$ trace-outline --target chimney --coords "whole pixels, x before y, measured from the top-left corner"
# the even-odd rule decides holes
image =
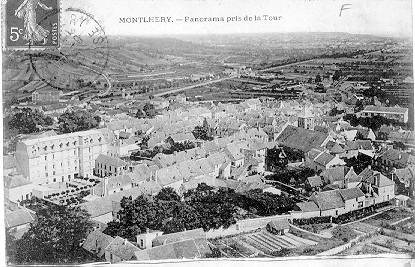
[[[374,185],[379,186],[380,177],[380,173],[376,173],[374,176],[375,180],[374,178]]]
[[[108,183],[108,177],[104,177],[103,180],[103,193],[105,197],[108,193],[107,191]]]
[[[151,232],[150,231],[149,228],[146,228],[146,232],[147,234]]]
[[[127,241],[128,243],[127,239],[124,239],[123,245],[127,245]]]

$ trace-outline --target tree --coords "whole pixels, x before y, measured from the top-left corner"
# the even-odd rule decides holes
[[[143,196],[139,196],[134,201],[130,196],[129,198],[125,197],[121,200],[121,208],[118,213],[119,220],[108,223],[108,226],[103,233],[113,236],[117,236],[130,239],[134,239],[136,235],[145,232],[147,228],[152,229],[161,229],[165,220],[171,217],[171,211],[176,203],[169,201],[152,201]]]
[[[342,74],[341,70],[335,70],[335,71],[332,78],[334,81],[338,81],[340,78]]]
[[[266,159],[265,158],[266,165],[268,170],[275,171],[279,169],[282,169],[286,167],[288,163],[288,160],[282,148],[273,148],[267,150]]]
[[[226,189],[221,189],[214,191],[212,187],[202,183],[196,189],[192,190],[185,195],[186,200],[185,203],[193,207],[199,213],[200,225],[206,231],[210,229],[217,229],[221,227],[227,228],[236,222],[234,214],[236,213],[236,207],[230,196],[231,192]]]
[[[268,192],[264,192],[260,189],[255,189],[249,191],[244,194],[246,198],[244,202],[241,207],[248,210],[255,210],[257,215],[264,216],[268,216],[286,213],[294,208],[295,202],[290,198],[283,195],[277,196],[273,194]]]
[[[210,186],[205,183],[201,183],[199,184],[198,184],[197,188],[190,190],[184,193],[184,198],[189,202],[197,201],[201,201],[206,195],[210,194],[213,189],[214,188]]]
[[[59,131],[62,133],[68,133],[87,130],[94,128],[98,126],[101,120],[100,116],[94,116],[90,113],[86,111],[80,110],[78,111],[72,111],[63,113],[59,118]]]
[[[220,250],[216,247],[212,247],[210,248],[211,252],[206,254],[206,258],[221,258],[222,256],[222,254]]]
[[[206,119],[207,118],[205,118],[202,126],[196,126],[195,128],[192,132],[196,139],[204,140],[208,141],[213,140],[209,133],[210,128]]]
[[[334,108],[330,110],[329,115],[330,116],[336,116],[340,114],[344,113],[344,111],[336,109],[338,108],[336,107],[334,107]]]
[[[286,184],[290,184],[297,187],[303,185],[308,177],[314,176],[316,173],[314,169],[308,168],[302,168],[298,169],[283,169],[278,172],[267,177],[269,180],[273,180],[281,182]],[[295,183],[291,183],[291,178],[294,182]]]
[[[155,117],[156,113],[156,111],[154,105],[150,103],[146,103],[143,108],[143,110],[147,116],[147,117],[151,118]]]
[[[19,100],[18,99],[14,94],[10,99],[6,100],[4,105],[5,107],[9,107],[13,105],[19,104]]]
[[[164,224],[162,229],[164,233],[172,233],[177,232],[194,229],[200,227],[200,222],[199,215],[195,208],[185,204],[181,203],[176,203],[172,211],[172,215],[170,219]]]
[[[365,169],[370,165],[372,164],[372,158],[369,156],[359,153],[357,157],[347,158],[344,159],[346,163],[346,166],[351,167],[353,167],[355,172],[358,173],[359,173]]]
[[[155,196],[155,199],[159,200],[170,201],[180,201],[181,198],[180,197],[173,188],[169,187],[165,187],[167,188],[162,188],[160,192]]]
[[[302,151],[289,147],[284,147],[283,149],[287,159],[290,162],[295,162],[300,161],[304,158],[304,154]]]
[[[404,150],[408,148],[406,146],[403,142],[399,141],[393,141],[393,148],[400,150]]]
[[[52,118],[46,116],[42,113],[37,110],[33,110],[28,108],[25,108],[11,115],[8,119],[8,125],[11,130],[17,132],[17,134],[29,134],[39,132],[40,128],[45,126],[49,126],[53,124]]]
[[[364,140],[365,139],[362,132],[358,131],[357,132],[355,138],[355,140]]]
[[[135,117],[140,119],[145,118],[146,118],[146,115],[144,111],[140,109],[139,109],[135,115]]]
[[[321,83],[322,81],[321,76],[318,74],[317,74],[315,79],[315,83]]]
[[[357,112],[359,112],[363,110],[364,108],[363,101],[361,100],[357,100],[356,102],[354,111]]]
[[[290,249],[284,247],[283,246],[280,250],[271,252],[271,255],[275,257],[286,257],[290,255],[291,251]]]
[[[81,245],[92,228],[92,224],[89,220],[89,216],[87,212],[79,208],[72,208],[54,205],[38,210],[36,222],[32,224],[30,228],[16,244],[16,263],[21,264],[57,264],[84,263],[92,259],[90,255],[84,251]]]
[[[400,126],[406,128],[408,127],[408,125],[404,123],[394,120],[386,118],[382,116],[377,115],[369,118],[370,117],[359,117],[359,118],[354,114],[348,114],[344,116],[344,120],[349,121],[349,123],[353,126],[355,126],[360,125],[364,127],[371,128],[375,133],[379,130],[382,125],[393,125]]]
[[[219,229],[220,227],[227,228],[236,222],[234,215],[236,212],[236,207],[230,203],[216,202],[215,200],[215,196],[209,196],[199,202],[194,203],[190,204],[197,210],[200,215],[200,226],[206,231],[213,229]]]

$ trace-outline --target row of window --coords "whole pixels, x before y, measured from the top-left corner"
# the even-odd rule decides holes
[[[48,160],[48,155],[45,155],[44,158],[44,160]],[[77,154],[76,150],[73,151],[74,156],[78,155]],[[52,159],[55,159],[55,154],[52,154]],[[89,159],[92,159],[92,157],[93,156],[89,155]],[[88,152],[91,152],[91,148],[89,148]]]
[[[71,145],[76,146],[78,145],[78,143],[77,141],[73,141],[69,142],[69,141],[65,143],[61,143],[58,145],[60,149],[63,149],[65,147],[70,147]],[[56,147],[55,144],[53,144],[49,146],[47,145],[43,146],[42,149],[45,153],[46,152],[49,150],[55,150]],[[36,151],[40,151],[40,147],[32,146],[32,154],[36,153]],[[100,137],[97,139],[100,144],[102,141],[102,137]],[[93,139],[89,139],[90,143],[94,142],[93,141]],[[88,142],[88,140],[84,140],[84,142]],[[92,148],[89,148],[89,152],[91,149]]]
[[[76,166],[78,163],[78,162],[75,158],[74,163]],[[54,163],[52,166],[52,169],[55,169],[56,165]],[[45,165],[45,170],[47,170],[48,169],[48,165]],[[63,162],[61,162],[60,165],[60,167],[63,167]],[[67,165],[70,165],[70,163],[71,162],[67,161]]]
[[[78,171],[78,167],[76,165],[74,168],[74,171]],[[56,171],[52,171],[52,175],[55,176],[56,175]],[[47,171],[45,174],[45,177],[48,177],[49,175],[49,174]]]
[[[108,169],[110,172],[114,171],[115,173],[119,170],[117,168],[110,165],[109,167],[108,165]],[[102,169],[107,170],[107,165],[100,163],[96,164],[98,165],[98,168]]]
[[[73,150],[73,155],[77,156],[75,155],[77,155],[76,150]],[[48,160],[48,155],[45,155],[44,158],[44,160]],[[52,159],[55,159],[55,154],[50,154],[52,155]]]
[[[367,116],[376,115],[392,118],[404,118],[404,114],[393,114],[377,113],[366,113],[365,111],[364,116]]]
[[[63,182],[65,181],[65,176],[61,176],[61,177],[60,181],[58,181],[58,178],[54,177],[52,180],[53,183],[58,182]],[[70,180],[72,179],[72,175],[67,175],[67,179]],[[78,174],[74,174],[73,177],[76,178],[79,176]],[[47,180],[46,183],[47,185],[49,182],[49,180]]]

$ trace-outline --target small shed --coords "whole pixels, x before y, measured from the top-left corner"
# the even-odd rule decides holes
[[[289,231],[289,223],[288,219],[280,219],[278,220],[274,220],[268,223],[266,227],[267,231],[273,234],[279,235],[283,235]]]

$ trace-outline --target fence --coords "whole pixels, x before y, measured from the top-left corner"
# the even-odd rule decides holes
[[[293,224],[290,224],[290,227],[296,230],[307,234],[312,235],[319,238],[327,238],[327,237],[320,234],[308,231]]]
[[[289,214],[285,215],[279,215],[250,219],[240,220],[236,222],[237,223],[230,226],[230,227],[225,229],[223,228],[209,230],[206,234],[206,238],[213,238],[222,237],[239,234],[241,233],[248,232],[258,229],[263,228],[271,221],[276,220],[287,219],[291,220],[292,216]]]
[[[345,250],[350,248],[359,242],[363,241],[365,239],[373,236],[377,234],[381,230],[379,229],[378,228],[376,232],[372,232],[361,235],[351,240],[347,243],[342,245],[328,250],[321,253],[317,254],[317,256],[330,256],[338,254],[344,251]]]

